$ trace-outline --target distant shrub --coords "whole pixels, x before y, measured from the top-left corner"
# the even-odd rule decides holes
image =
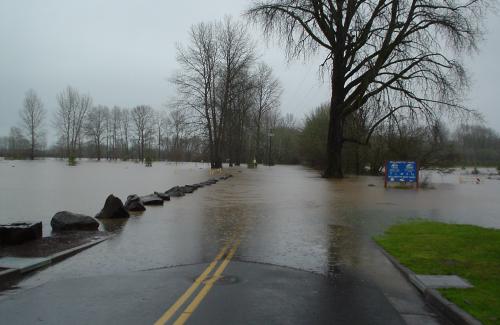
[[[147,167],[151,167],[152,165],[152,158],[150,156],[146,156],[145,159],[145,166]]]
[[[68,158],[68,165],[71,166],[76,166],[77,163],[76,158],[75,156],[71,155]]]

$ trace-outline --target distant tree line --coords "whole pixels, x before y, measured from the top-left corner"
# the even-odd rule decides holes
[[[81,93],[76,89],[69,86],[57,95],[57,107],[51,120],[47,121],[46,112],[40,99],[32,89],[26,93],[23,107],[20,111],[21,122],[19,126],[11,127],[9,135],[0,138],[0,156],[21,159],[40,157],[56,157],[72,159],[84,157],[111,160],[125,160],[132,159],[142,161],[147,157],[158,160],[188,161],[205,159],[205,150],[203,140],[198,136],[189,132],[184,114],[181,110],[156,110],[146,105],[140,105],[130,109],[116,106],[111,108],[101,105],[94,105],[90,95]],[[46,130],[50,125],[57,134],[57,142],[48,148],[46,144]]]
[[[114,160],[126,160],[131,159],[141,161],[148,157],[154,160],[185,161],[211,161],[212,156],[210,149],[216,141],[210,139],[202,121],[197,120],[185,107],[172,104],[170,109],[156,110],[146,105],[139,105],[133,108],[113,107],[94,105],[90,95],[84,94],[69,85],[56,96],[58,106],[50,120],[40,99],[32,89],[27,92],[20,114],[20,125],[11,127],[9,135],[0,137],[0,156],[16,159],[33,159],[37,157],[54,157],[70,159],[87,158]],[[273,77],[269,67],[262,63],[256,66],[255,74],[249,82],[256,82],[251,87],[240,91],[238,103],[230,102],[231,108],[226,111],[221,129],[222,137],[217,142],[219,167],[222,161],[237,165],[255,159],[260,163],[270,163],[270,157],[274,159],[273,163],[299,163],[297,136],[300,132],[296,121],[292,115],[282,116],[278,108],[277,97],[280,91],[277,82]],[[49,127],[56,132],[57,140],[52,146],[47,146],[46,132]],[[273,132],[274,145],[269,142],[269,136]],[[273,156],[269,155],[270,145],[273,145]]]
[[[399,115],[389,118],[379,125],[375,131],[369,135],[371,139],[369,143],[347,143],[344,149],[343,160],[344,172],[355,174],[381,174],[385,160],[413,160],[418,162],[421,167],[483,166],[500,167],[500,135],[490,128],[477,124],[461,124],[454,130],[450,130],[439,118],[430,123],[419,123],[409,115],[403,116]],[[306,116],[300,135],[299,157],[303,163],[318,168],[323,168],[327,164],[326,141],[325,135],[328,131],[329,106],[325,104],[315,109]],[[345,134],[350,137],[366,137],[371,130],[366,127],[365,116],[361,111],[347,119],[345,126]]]
[[[38,156],[68,158],[72,156],[111,160],[126,160],[131,159],[141,161],[147,157],[157,160],[184,161],[210,161],[210,149],[203,127],[191,116],[189,111],[181,107],[168,110],[156,110],[146,105],[140,105],[131,109],[98,105],[92,107],[92,100],[89,95],[83,95],[73,88],[67,87],[57,96],[58,106],[51,124],[58,133],[58,142],[50,147],[46,146],[47,115],[39,98],[33,90],[27,91],[20,114],[20,125],[11,128],[9,135],[0,137],[0,156],[23,159]],[[500,135],[492,129],[482,125],[463,124],[451,131],[439,120],[432,124],[420,124],[408,117],[397,116],[393,119],[389,118],[374,131],[368,144],[348,143],[344,149],[343,161],[344,171],[353,174],[380,174],[385,160],[417,160],[422,167],[441,166],[500,166]],[[251,161],[256,157],[264,164],[296,164],[300,163],[322,169],[327,162],[326,143],[330,108],[326,104],[315,108],[300,122],[291,114],[282,115],[276,106],[263,112],[259,122],[259,106],[256,100],[246,107],[246,118],[234,118],[239,124],[226,132],[232,135],[224,138],[221,154],[225,162],[236,164]],[[366,136],[369,131],[364,120],[368,117],[359,113],[347,120],[346,131],[349,136]],[[243,114],[238,110],[233,110],[232,115]],[[257,100],[260,96],[256,91],[253,95]],[[245,92],[246,97],[253,92]]]

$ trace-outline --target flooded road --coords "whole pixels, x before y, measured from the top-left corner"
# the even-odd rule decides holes
[[[13,293],[63,279],[110,275],[137,271],[154,270],[209,262],[223,245],[236,233],[241,233],[241,243],[234,258],[237,262],[253,262],[309,271],[339,281],[354,277],[356,283],[366,283],[379,289],[394,306],[409,301],[421,306],[418,296],[374,245],[371,238],[394,223],[417,217],[460,223],[468,223],[500,228],[500,203],[497,199],[500,181],[484,179],[479,184],[457,175],[431,176],[436,188],[429,190],[410,190],[384,189],[382,177],[350,177],[340,181],[320,179],[317,172],[300,166],[275,166],[255,169],[226,168],[234,177],[180,198],[173,198],[162,207],[150,207],[143,213],[122,221],[109,221],[102,224],[101,229],[113,232],[114,237],[72,258],[32,275],[19,283],[19,288]],[[113,193],[124,200],[129,193],[145,194],[179,185],[203,181],[210,177],[206,165],[194,164],[169,165],[157,162],[151,169],[132,163],[85,162],[76,167],[66,167],[63,162],[50,160],[38,162],[0,162],[1,223],[19,220],[44,220],[45,234],[50,233],[50,218],[57,211],[66,210],[93,215],[99,211],[107,195]]]

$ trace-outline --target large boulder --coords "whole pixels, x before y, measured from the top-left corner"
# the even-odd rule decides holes
[[[155,190],[154,195],[155,195],[159,197],[163,200],[166,201],[170,201],[170,195],[167,194],[162,192],[156,192]]]
[[[21,244],[27,241],[34,240],[42,237],[42,222],[34,223],[28,223],[20,222],[10,224],[0,225],[0,245],[14,245]]]
[[[54,215],[51,221],[51,224],[53,231],[58,231],[81,230],[97,230],[99,226],[99,222],[95,219],[89,216],[84,215],[70,212],[68,211],[60,211]]]
[[[141,199],[138,195],[134,194],[128,196],[124,206],[129,211],[145,211],[146,209]]]
[[[185,195],[185,192],[178,186],[174,186],[165,192],[165,194],[169,195],[171,197],[180,197]]]
[[[107,198],[105,202],[104,206],[100,212],[96,216],[96,218],[127,218],[130,216],[128,211],[125,208],[121,200],[117,197],[112,194],[110,194]]]
[[[144,205],[163,205],[164,202],[163,199],[153,194],[149,194],[151,195],[141,196],[140,198]]]

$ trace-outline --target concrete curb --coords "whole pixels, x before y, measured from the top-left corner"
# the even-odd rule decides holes
[[[42,261],[37,262],[25,267],[21,269],[18,268],[8,269],[0,271],[0,284],[5,281],[10,281],[18,278],[29,272],[34,271],[47,266],[61,261],[86,249],[96,245],[112,237],[113,236],[107,236],[107,237],[91,241],[87,243],[56,253],[47,257]]]
[[[456,305],[445,298],[435,289],[426,287],[417,277],[415,273],[403,265],[378,244],[376,243],[377,246],[381,251],[402,274],[405,278],[419,290],[424,297],[424,301],[433,307],[454,324],[461,325],[481,325],[482,323]]]

